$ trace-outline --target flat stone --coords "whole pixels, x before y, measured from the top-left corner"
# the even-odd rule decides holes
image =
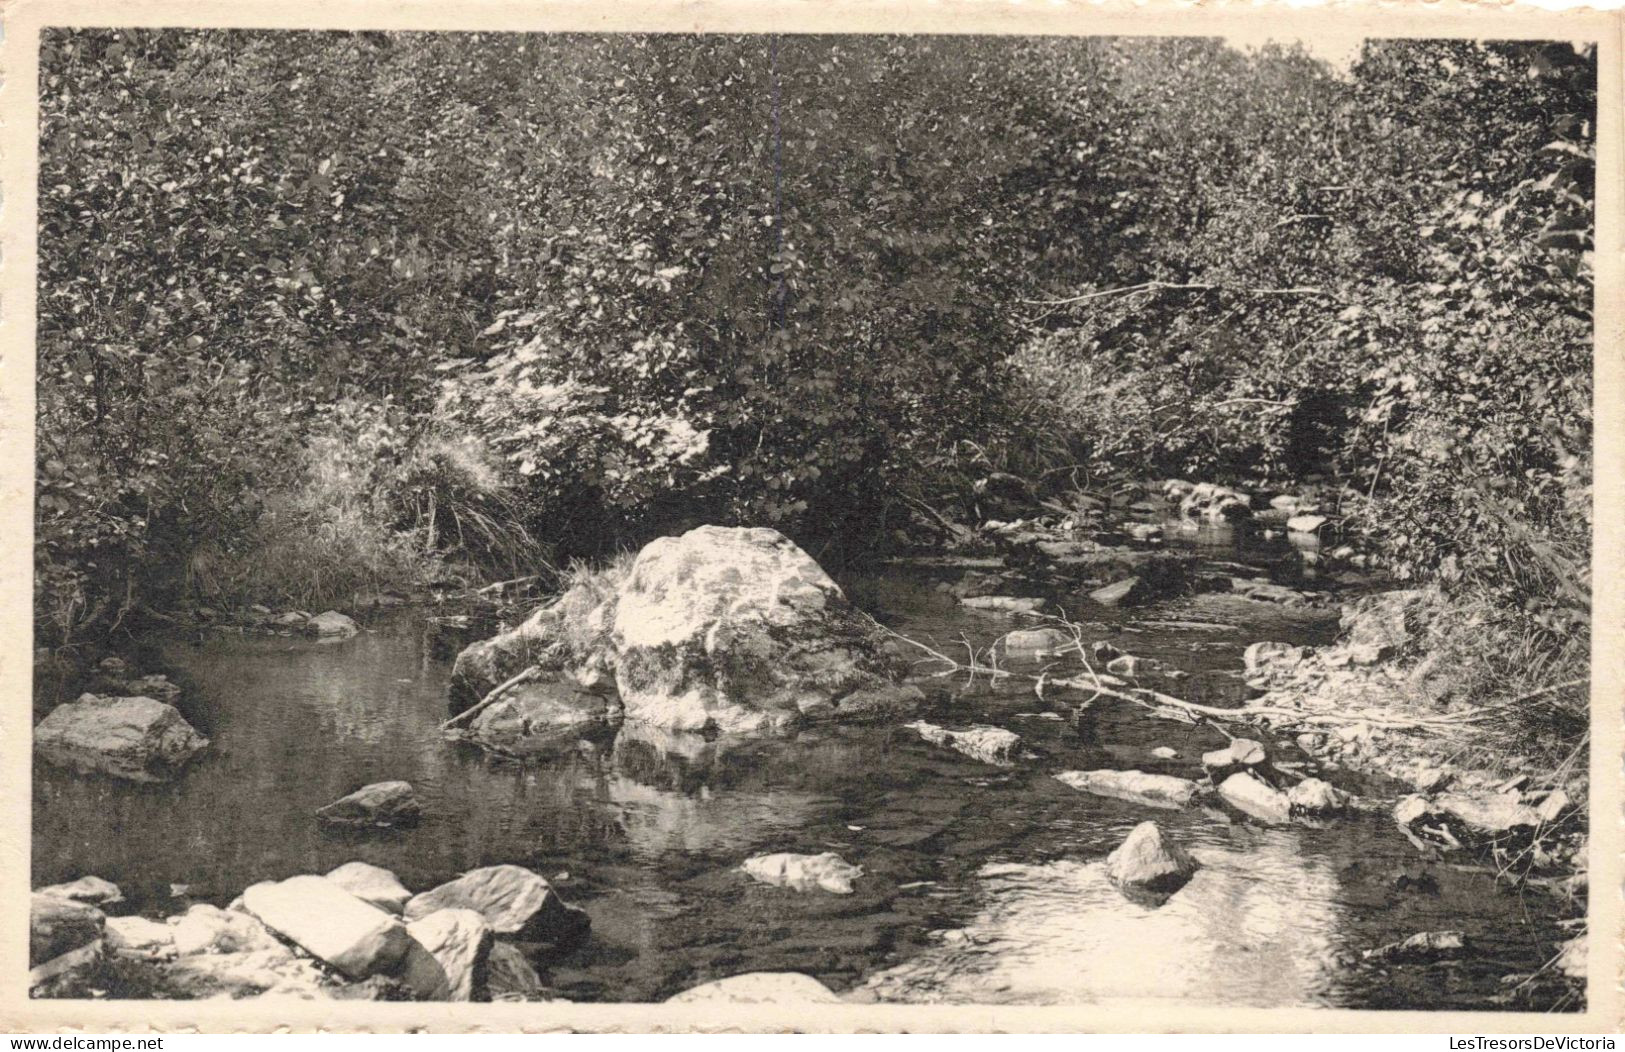
[[[1466,940],[1464,934],[1458,931],[1435,931],[1418,933],[1403,940],[1363,952],[1364,959],[1387,963],[1422,963],[1460,956],[1466,949]]]
[[[1242,772],[1227,777],[1218,787],[1219,794],[1228,803],[1252,817],[1268,823],[1284,823],[1290,819],[1290,806],[1287,796],[1252,773]]]
[[[371,904],[394,914],[401,914],[412,893],[402,885],[394,873],[389,870],[360,861],[352,861],[335,868],[326,874],[326,878],[345,890]]]
[[[138,916],[110,917],[106,923],[106,941],[108,949],[119,956],[150,960],[173,958],[178,952],[172,927],[161,922]]]
[[[1177,844],[1167,840],[1157,824],[1148,820],[1137,825],[1119,847],[1108,856],[1106,862],[1107,875],[1115,883],[1163,893],[1175,891],[1187,883],[1198,867],[1196,860]]]
[[[34,727],[34,749],[42,758],[59,765],[140,782],[158,782],[173,778],[194,755],[210,744],[172,706],[148,697],[116,697],[84,694],[75,702],[58,706]]]
[[[1172,776],[1146,773],[1136,770],[1063,771],[1055,776],[1062,783],[1080,791],[1165,809],[1177,809],[1188,805],[1199,792],[1196,782]]]
[[[1089,592],[1089,598],[1100,605],[1109,606],[1117,606],[1131,600],[1140,584],[1140,579],[1136,577],[1129,577]]]
[[[1304,534],[1317,534],[1329,521],[1326,516],[1312,514],[1294,515],[1287,522],[1287,527],[1290,532]]]
[[[411,823],[419,819],[422,810],[412,786],[404,781],[388,781],[368,785],[317,810],[316,815],[320,820],[329,824],[362,827],[384,827]]]
[[[307,875],[253,885],[243,892],[243,907],[270,928],[354,980],[394,972],[407,953],[412,940],[400,920],[348,892],[321,876]]]
[[[1045,606],[1045,600],[1041,598],[996,595],[962,597],[959,603],[970,609],[1003,613],[1022,614],[1038,613]]]
[[[786,972],[776,973],[758,972],[739,975],[702,984],[669,998],[667,1004],[788,1004],[809,1003],[828,1004],[843,1003],[837,995],[817,980],[803,974]]]
[[[496,865],[473,870],[454,880],[415,896],[407,902],[403,915],[414,920],[443,909],[468,908],[480,913],[496,934],[538,941],[565,941],[579,938],[591,924],[584,911],[566,905],[544,878],[525,868],[513,865]]]
[[[1007,633],[1000,640],[1006,652],[1036,653],[1053,653],[1074,643],[1074,638],[1070,633],[1054,628],[1039,628],[1018,630]]]
[[[1223,749],[1206,752],[1202,758],[1202,763],[1205,768],[1220,770],[1235,767],[1250,767],[1266,762],[1267,755],[1263,745],[1255,740],[1240,738],[1235,738]]]
[[[950,748],[962,754],[985,763],[1006,766],[1011,763],[1020,744],[1020,736],[1010,731],[992,726],[975,726],[963,731],[954,731],[922,721],[903,725],[917,731],[923,739],[933,744]]]
[[[852,881],[862,875],[862,868],[846,862],[833,852],[811,855],[785,852],[755,856],[747,859],[742,866],[743,871],[760,882],[805,892],[816,888],[835,894],[849,894],[853,892]]]

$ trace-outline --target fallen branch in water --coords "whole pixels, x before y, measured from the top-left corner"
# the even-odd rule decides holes
[[[1011,677],[1034,682],[1041,696],[1045,686],[1092,691],[1084,706],[1103,696],[1137,705],[1157,713],[1179,712],[1189,723],[1202,720],[1250,722],[1266,717],[1288,725],[1308,726],[1342,726],[1363,725],[1384,729],[1458,728],[1468,722],[1464,715],[1434,717],[1385,715],[1366,713],[1347,715],[1314,712],[1268,705],[1244,705],[1233,708],[1203,705],[1146,688],[1118,689],[1122,681],[1113,677],[1103,678],[1089,663],[1084,650],[1081,626],[1060,617],[1051,619],[1073,634],[1073,643],[1059,649],[1058,653],[1078,653],[1087,677],[1058,678],[1051,675],[1048,666],[1036,674],[1012,672],[986,660],[966,643],[969,659],[963,663],[931,646],[873,622],[883,633],[921,651],[946,667],[939,675],[962,673],[996,678]]]
[[[503,696],[507,691],[520,684],[536,677],[540,670],[535,666],[531,666],[495,687],[476,704],[452,717],[440,725],[440,730],[445,731],[471,719]]]

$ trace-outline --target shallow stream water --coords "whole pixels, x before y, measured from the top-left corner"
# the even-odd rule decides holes
[[[1263,827],[1216,808],[1166,812],[1081,794],[1050,777],[1058,771],[1112,766],[1200,777],[1199,755],[1224,743],[1219,731],[1150,718],[1142,709],[1102,700],[1075,712],[1076,696],[1038,697],[1026,680],[927,679],[930,720],[952,727],[991,723],[1021,733],[1026,755],[1012,767],[992,767],[929,744],[899,725],[818,726],[784,738],[706,741],[628,725],[561,738],[555,751],[517,762],[446,741],[438,731],[454,645],[419,613],[396,612],[345,643],[230,635],[160,641],[162,655],[187,690],[180,707],[214,744],[175,784],[144,787],[35,766],[33,884],[97,875],[121,884],[134,907],[157,916],[198,900],[224,904],[249,884],[363,860],[389,868],[416,891],[481,865],[518,862],[543,874],[592,915],[592,937],[543,972],[553,991],[572,1000],[659,1000],[702,981],[749,971],[802,971],[859,998],[932,1002],[1085,1003],[1130,997],[1226,1006],[1491,1007],[1505,974],[1538,970],[1563,937],[1550,896],[1497,884],[1492,873],[1425,861],[1384,816],[1355,817],[1322,827]],[[1335,606],[1302,610],[1209,595],[1121,613],[1079,606],[1092,634],[1190,673],[1165,689],[1193,700],[1242,699],[1241,651],[1251,641],[1327,642],[1335,632]],[[967,611],[940,591],[936,572],[901,568],[843,582],[855,601],[910,637],[986,643],[1020,622]],[[1160,905],[1131,901],[1104,879],[1102,859],[1147,817],[1194,853],[1202,867],[1188,886]],[[364,783],[410,780],[426,808],[421,824],[396,832],[340,833],[318,827],[312,812]],[[788,890],[756,883],[738,869],[746,856],[773,851],[834,852],[865,870],[850,896]],[[1475,951],[1456,963],[1376,967],[1359,953],[1422,930],[1463,930]],[[1240,549],[1207,537],[1209,558],[1263,565],[1279,553]],[[1176,760],[1151,755],[1159,745],[1179,751]],[[1344,788],[1379,789],[1343,777]]]

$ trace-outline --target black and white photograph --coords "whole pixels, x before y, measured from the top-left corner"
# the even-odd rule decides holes
[[[19,727],[29,901],[27,1003],[86,1002],[137,1020],[151,1001],[319,1006],[334,1021],[370,1002],[470,1002],[460,1020],[546,1020],[581,1005],[813,1007],[968,1006],[1541,1014],[1555,1027],[1596,1007],[1618,932],[1594,931],[1592,814],[1614,825],[1620,802],[1595,797],[1592,680],[1594,457],[1597,331],[1599,164],[1599,34],[1402,35],[1346,21],[1111,33],[435,30],[118,24],[41,27],[37,33],[37,92],[32,363],[32,615],[31,724]]]

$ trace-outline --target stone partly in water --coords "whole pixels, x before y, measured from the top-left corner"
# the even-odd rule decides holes
[[[560,734],[584,724],[610,722],[622,716],[622,706],[619,700],[582,685],[571,674],[542,672],[537,680],[513,686],[469,722],[466,735],[476,743],[495,752],[521,754],[545,747],[556,741]]]
[[[1254,739],[1234,738],[1225,748],[1204,753],[1201,762],[1215,782],[1222,782],[1230,773],[1262,764],[1266,761],[1267,755],[1263,745]]]
[[[1330,522],[1326,516],[1315,514],[1301,514],[1292,516],[1287,522],[1287,527],[1290,532],[1308,535],[1316,535]]]
[[[306,632],[320,638],[343,639],[353,637],[360,631],[355,621],[346,615],[335,611],[327,611],[306,621],[303,627]]]
[[[439,910],[410,921],[406,928],[413,941],[398,972],[401,980],[421,1001],[469,1001],[484,993],[489,955],[494,941],[492,929],[479,912],[465,908]]]
[[[96,876],[87,876],[71,882],[41,888],[35,893],[62,899],[99,906],[115,904],[124,901],[124,896],[117,885]]]
[[[1480,847],[1514,836],[1529,837],[1546,821],[1541,809],[1523,802],[1519,793],[1481,792],[1445,792],[1432,797],[1413,795],[1402,798],[1393,811],[1396,824],[1417,845],[1449,848]]]
[[[1349,794],[1339,790],[1322,780],[1314,778],[1308,778],[1291,787],[1287,794],[1290,811],[1294,814],[1314,815],[1326,815],[1340,813],[1348,809],[1352,799]]]
[[[904,725],[918,732],[927,742],[952,749],[976,760],[995,765],[1007,765],[1011,763],[1020,744],[1020,736],[1010,731],[992,726],[975,726],[963,731],[954,731],[922,721]]]
[[[319,809],[315,815],[327,824],[357,827],[385,827],[409,824],[421,818],[422,808],[410,783],[398,780],[370,784]]]
[[[30,924],[29,957],[30,968],[36,967],[92,944],[99,944],[105,931],[106,917],[98,908],[84,903],[34,892],[30,900]]]
[[[1238,490],[1209,483],[1199,483],[1183,494],[1180,503],[1180,512],[1183,517],[1217,523],[1237,521],[1251,517],[1251,499],[1249,495]]]
[[[1007,633],[1001,639],[1002,648],[1009,654],[1053,654],[1074,644],[1074,637],[1069,633],[1057,628],[1039,628],[1018,630]]]
[[[362,900],[394,914],[401,914],[412,893],[402,885],[394,873],[387,869],[359,861],[352,861],[339,866],[326,874],[326,878]]]
[[[394,973],[403,960],[412,942],[405,926],[394,916],[356,897],[322,876],[307,875],[253,885],[242,893],[243,907],[268,927],[354,980]]]
[[[1362,955],[1365,959],[1383,963],[1423,963],[1460,956],[1466,950],[1466,939],[1461,931],[1433,931],[1418,933],[1398,942],[1384,945],[1371,950],[1364,951]]]
[[[923,698],[917,688],[898,682],[902,670],[885,651],[882,632],[850,606],[837,584],[803,551],[774,529],[704,527],[647,544],[607,598],[576,588],[513,631],[464,650],[454,670],[454,702],[471,705],[499,683],[530,666],[546,671],[611,675],[627,718],[671,730],[733,732],[771,729],[806,720],[860,718],[910,709]]]
[[[1267,823],[1285,823],[1290,819],[1291,807],[1287,796],[1252,773],[1245,771],[1228,776],[1218,787],[1219,795],[1235,808],[1254,818]]]
[[[1141,587],[1141,580],[1137,577],[1130,577],[1102,587],[1090,592],[1089,597],[1092,601],[1105,606],[1117,606],[1130,602]]]
[[[154,783],[172,778],[195,755],[209,744],[172,706],[147,697],[111,697],[86,694],[75,702],[58,706],[34,728],[34,752],[49,762],[86,771],[98,772],[133,781]]]
[[[1093,794],[1166,809],[1178,809],[1186,806],[1199,794],[1199,786],[1194,781],[1167,775],[1152,774],[1134,770],[1123,771],[1107,769],[1092,771],[1075,771],[1063,772],[1055,776],[1058,780],[1075,789]]]
[[[853,892],[852,881],[863,874],[862,868],[846,862],[832,851],[816,855],[780,853],[755,856],[746,860],[741,869],[758,881],[799,891],[809,891],[815,888],[837,894],[849,894]]]
[[[1172,893],[1187,883],[1198,867],[1196,860],[1177,844],[1167,840],[1155,822],[1146,821],[1135,827],[1121,845],[1106,858],[1107,875],[1117,884],[1160,893]]]
[[[565,904],[546,880],[530,870],[514,865],[497,865],[473,870],[456,879],[415,896],[407,903],[403,914],[411,921],[445,909],[471,909],[481,914],[496,934],[529,940],[565,943],[579,939],[590,928],[590,921],[585,912]]]
[[[962,598],[960,601],[963,606],[977,611],[1019,614],[1037,614],[1045,607],[1045,599],[1034,597],[1022,597],[1002,595],[984,595]]]
[[[812,977],[798,973],[776,973],[758,972],[738,975],[702,984],[669,998],[667,1004],[795,1004],[800,1003],[831,1004],[842,1003],[838,995]]]

